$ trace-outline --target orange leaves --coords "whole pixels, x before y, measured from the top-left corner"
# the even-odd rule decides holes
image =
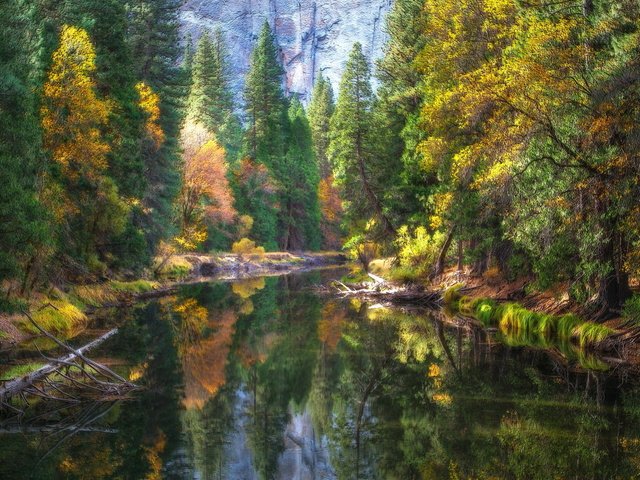
[[[185,397],[182,404],[188,409],[202,409],[210,398],[213,398],[226,382],[226,374],[225,369],[232,342],[237,316],[233,310],[227,310],[208,321],[208,326],[212,331],[208,338],[199,339],[186,348],[182,359],[185,376]]]
[[[233,197],[227,177],[227,166],[225,158],[225,151],[202,125],[188,121],[182,132],[181,137],[183,152],[183,182],[180,198],[183,231],[187,230],[204,221],[228,223],[232,222],[237,214],[233,206]]]
[[[248,157],[244,157],[239,163],[236,173],[239,181],[247,190],[247,197],[250,198],[254,195],[259,193],[272,194],[276,193],[277,189],[273,179],[270,174],[268,168],[263,164],[255,161]]]
[[[321,180],[318,187],[318,198],[321,215],[321,225],[320,225],[324,240],[324,246],[327,248],[339,248],[341,245],[340,224],[342,219],[342,202],[338,188],[334,185],[334,177],[330,176]]]
[[[101,128],[107,123],[110,109],[108,102],[98,98],[95,91],[95,51],[86,31],[72,26],[63,26],[60,38],[60,45],[53,55],[53,61],[44,86],[44,97],[41,113],[45,147],[51,152],[53,160],[60,165],[64,176],[73,181],[83,177],[96,183],[101,173],[107,168],[107,154],[110,150],[109,146],[102,138]]]
[[[160,115],[160,98],[145,82],[138,82],[135,87],[139,97],[139,101],[138,105],[144,113],[146,117],[145,128],[146,134],[153,143],[156,150],[165,142],[165,135],[159,123]]]

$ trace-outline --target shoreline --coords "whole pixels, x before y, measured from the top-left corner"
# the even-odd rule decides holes
[[[187,269],[183,267],[178,274],[143,275],[135,280],[124,281],[111,279],[102,282],[81,284],[68,284],[64,288],[51,286],[46,293],[42,292],[35,293],[28,301],[28,310],[39,316],[39,320],[51,334],[67,339],[90,327],[91,316],[100,309],[121,307],[137,302],[170,294],[183,285],[212,281],[233,281],[259,276],[276,276],[328,267],[336,267],[346,264],[346,257],[338,252],[308,253],[273,252],[262,255],[241,255],[228,253],[204,255],[198,254],[175,255],[182,265],[190,265]],[[0,313],[0,352],[10,351],[39,336],[37,332],[31,330],[23,315],[19,313]]]

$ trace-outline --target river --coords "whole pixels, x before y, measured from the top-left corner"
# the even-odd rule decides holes
[[[502,341],[475,330],[441,323],[443,312],[392,310],[376,305],[318,295],[313,286],[343,274],[338,268],[276,277],[185,285],[177,294],[129,307],[103,312],[93,329],[120,327],[120,333],[91,354],[144,388],[125,399],[57,406],[34,400],[20,420],[6,414],[0,429],[0,479],[471,479],[640,479],[640,396],[635,373],[607,367],[587,354],[564,361],[558,350],[553,355],[538,347]]]

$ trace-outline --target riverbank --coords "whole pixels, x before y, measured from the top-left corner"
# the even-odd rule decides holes
[[[465,324],[482,329],[502,342],[512,346],[540,348],[558,353],[568,359],[579,359],[583,365],[586,354],[597,354],[611,364],[640,365],[640,327],[631,319],[613,315],[605,321],[591,317],[587,308],[572,301],[565,289],[559,288],[552,291],[535,291],[530,288],[530,279],[524,278],[508,282],[496,275],[476,276],[452,269],[444,274],[429,281],[420,282],[396,280],[384,281],[377,274],[390,278],[394,278],[394,271],[379,267],[383,262],[373,263],[375,273],[371,281],[334,285],[333,290],[344,296],[356,296],[370,302],[407,307],[442,308],[447,321],[460,326]],[[604,366],[588,357],[592,365]]]
[[[278,275],[344,263],[346,258],[337,252],[306,253],[270,252],[260,255],[243,255],[226,253],[206,255],[202,254],[192,254],[174,255],[164,263],[163,268],[146,272],[141,278],[134,280],[111,279],[100,282],[81,284],[51,285],[46,291],[34,293],[30,298],[23,300],[24,306],[41,326],[51,333],[63,339],[75,336],[89,325],[91,314],[101,308],[115,307],[154,297],[169,294],[181,285],[210,279],[217,280],[239,280],[247,277]],[[21,312],[11,313],[0,313],[0,350],[11,349],[39,335]]]

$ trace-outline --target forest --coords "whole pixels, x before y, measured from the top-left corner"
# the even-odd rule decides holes
[[[359,43],[354,44],[338,86],[318,74],[310,101],[286,94],[278,43],[268,22],[258,34],[240,103],[232,93],[228,65],[232,55],[220,30],[206,32],[195,41],[180,36],[178,0],[3,0],[0,28],[0,311],[19,311],[33,294],[57,287],[149,275],[160,258],[183,253],[344,250],[367,269],[373,258],[394,257],[393,277],[405,281],[427,281],[454,267],[486,278],[499,275],[508,280],[526,277],[532,290],[560,289],[599,319],[623,310],[640,321],[640,300],[631,293],[640,269],[640,5],[634,0],[530,0],[396,0],[386,20],[387,43],[381,60],[372,63]]]

